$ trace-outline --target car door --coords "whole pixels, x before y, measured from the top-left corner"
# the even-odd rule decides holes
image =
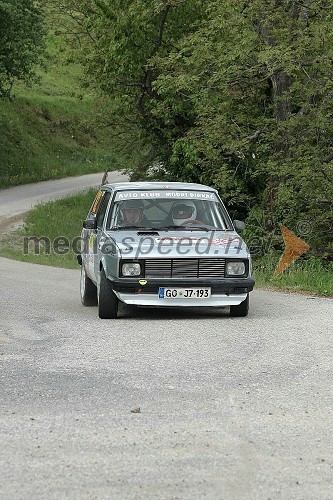
[[[94,263],[96,252],[96,237],[97,233],[93,223],[96,219],[96,215],[100,204],[103,197],[103,190],[99,190],[96,195],[94,200],[88,213],[82,229],[81,237],[83,241],[82,257],[86,272],[89,277],[94,281]],[[86,223],[89,223],[87,228]]]
[[[111,191],[104,191],[96,213],[96,226],[97,226],[95,239],[94,244],[94,262],[93,269],[90,270],[93,274],[93,280],[97,283],[99,273],[101,256],[99,248],[100,244],[101,238],[105,237],[104,230],[103,231],[105,217],[107,216],[109,203],[111,196]]]

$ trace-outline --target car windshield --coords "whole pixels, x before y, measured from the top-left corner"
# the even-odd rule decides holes
[[[116,193],[108,218],[107,229],[127,229],[172,230],[186,230],[190,229],[205,230],[215,229],[226,230],[231,229],[231,223],[226,211],[215,193],[210,191],[178,190],[158,190],[154,191],[120,191]]]

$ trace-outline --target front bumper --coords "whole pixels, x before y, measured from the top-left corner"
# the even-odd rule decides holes
[[[115,292],[119,300],[126,304],[147,306],[170,307],[221,307],[233,305],[238,305],[246,299],[248,293],[234,295],[218,294],[213,295],[209,298],[205,299],[185,299],[177,298],[173,299],[169,298],[160,299],[157,294],[155,295],[142,293],[134,294]]]
[[[158,279],[151,279],[147,280],[146,284],[139,283],[139,279],[135,280],[119,279],[111,281],[113,289],[119,300],[127,304],[159,306],[203,307],[220,307],[232,305],[238,305],[246,299],[248,292],[252,291],[255,283],[254,278],[226,278],[221,280],[199,279],[194,280]],[[211,297],[206,299],[158,298],[158,292],[160,287],[171,288],[211,288]]]

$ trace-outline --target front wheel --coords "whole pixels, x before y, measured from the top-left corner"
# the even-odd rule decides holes
[[[80,287],[81,301],[84,306],[97,306],[97,288],[91,280],[86,274],[85,268],[83,264],[81,266],[81,274]]]
[[[110,282],[106,276],[103,268],[100,273],[100,281],[98,291],[98,295],[99,317],[102,319],[113,319],[117,317],[118,309],[118,299],[114,293]]]
[[[249,293],[247,293],[247,296],[245,300],[238,305],[234,305],[230,306],[230,316],[235,317],[245,317],[248,315],[249,309]]]

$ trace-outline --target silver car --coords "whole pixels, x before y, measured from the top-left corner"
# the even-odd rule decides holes
[[[98,305],[99,318],[117,318],[119,302],[140,306],[177,307],[220,307],[229,306],[231,316],[247,316],[249,308],[249,292],[253,289],[254,280],[251,276],[251,260],[248,248],[236,231],[244,228],[244,222],[231,220],[216,190],[210,187],[198,184],[172,182],[168,183],[154,182],[124,182],[105,185],[99,190],[84,222],[82,234],[83,244],[78,260],[81,265],[81,299],[84,306]]]

